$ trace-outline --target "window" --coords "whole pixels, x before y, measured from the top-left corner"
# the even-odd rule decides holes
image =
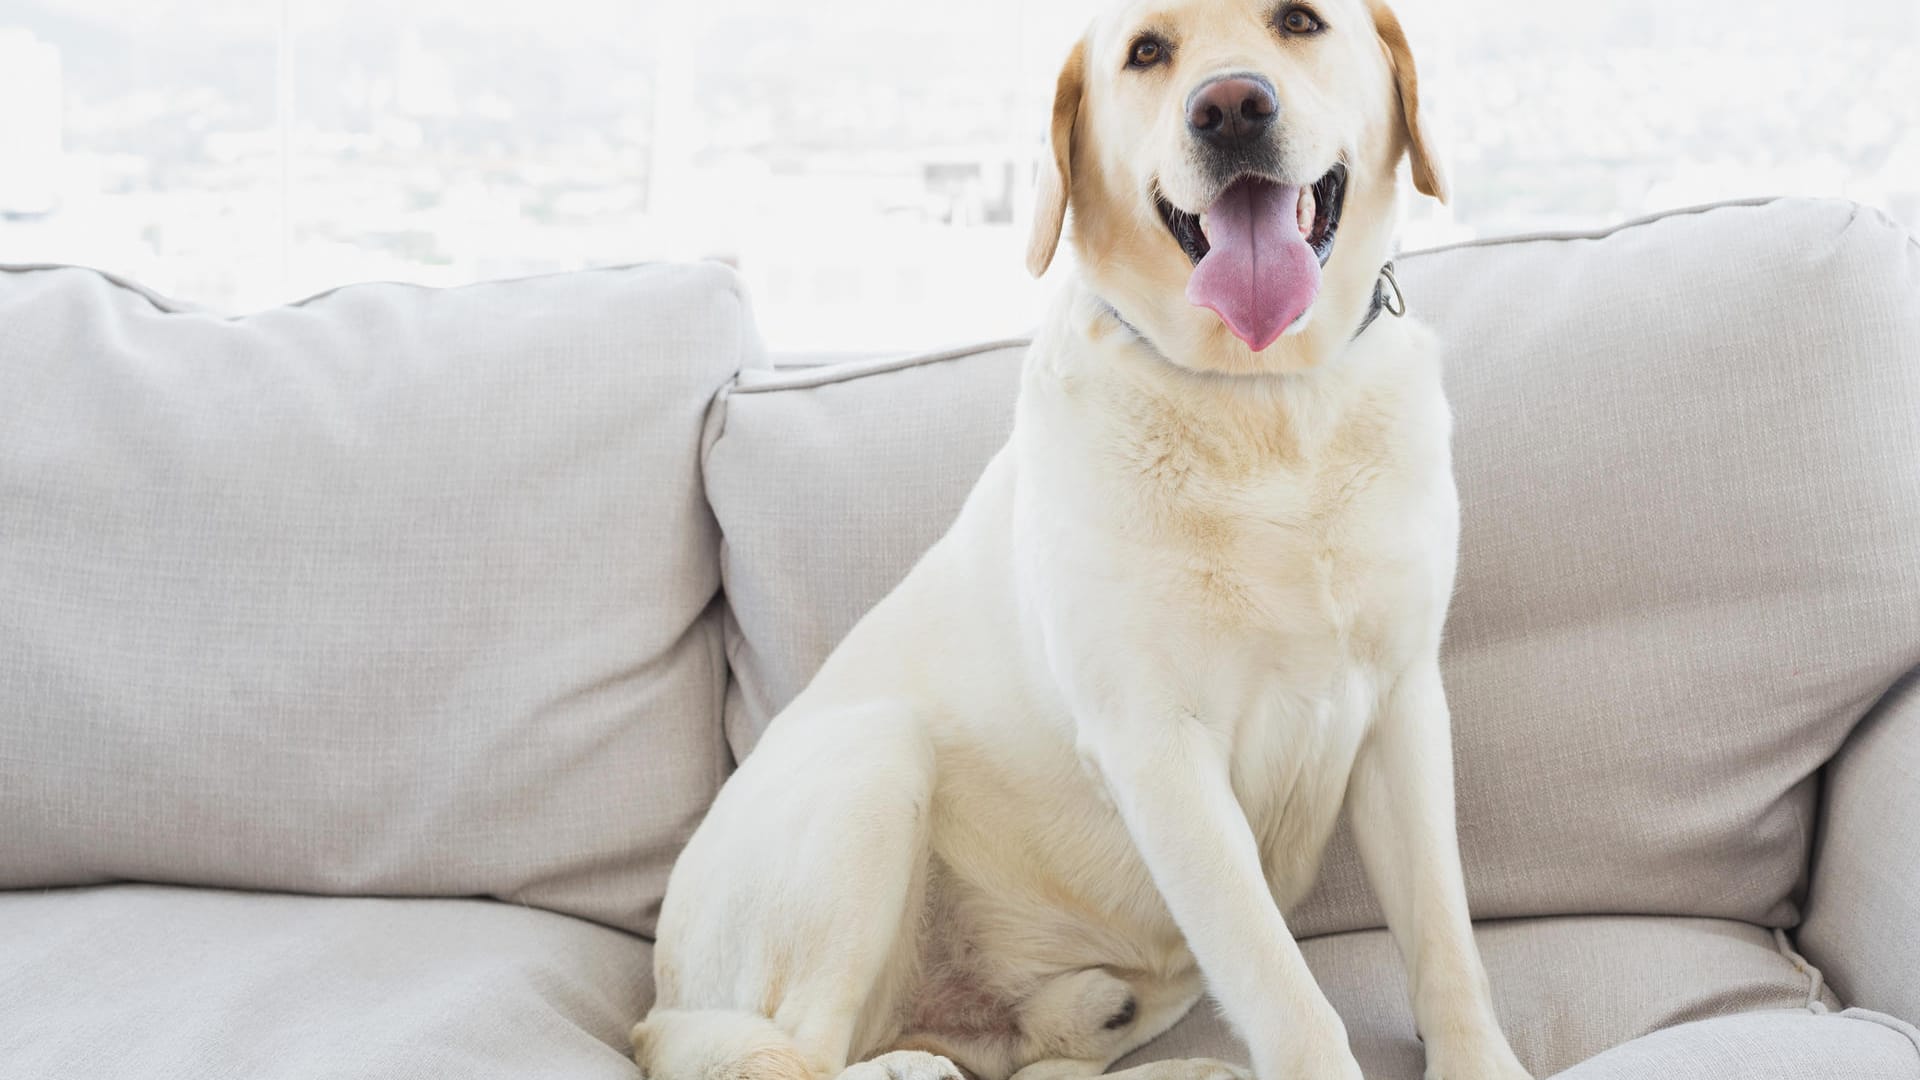
[[[435,284],[657,258],[725,258],[747,278],[770,346],[787,352],[896,350],[1021,331],[1034,323],[1048,290],[1021,269],[1024,223],[1054,69],[1092,6],[1085,0],[988,0],[937,8],[888,0],[719,0],[697,5],[614,0],[278,0],[0,0],[0,261],[77,261],[128,275],[177,298],[228,311],[252,310],[353,280],[396,279]],[[1739,196],[1797,193],[1853,197],[1920,226],[1920,5],[1911,0],[1854,0],[1812,7],[1773,0],[1620,0],[1597,6],[1525,0],[1401,0],[1443,128],[1458,199],[1452,210],[1415,204],[1403,236],[1410,247],[1511,231],[1597,226],[1665,208]]]

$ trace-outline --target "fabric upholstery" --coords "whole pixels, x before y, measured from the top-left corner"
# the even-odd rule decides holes
[[[1561,1080],[1662,1080],[1667,1077],[1694,1080],[1910,1080],[1920,1077],[1920,1049],[1911,1027],[1897,1020],[1851,1011],[1827,1016],[1764,1013],[1730,1016],[1676,1027],[1628,1044],[1560,1074]]]
[[[819,369],[746,372],[718,403],[718,433],[706,455],[711,497],[730,519],[723,548],[729,615],[728,652],[738,701],[727,712],[727,734],[735,755],[744,758],[773,714],[804,687],[834,645],[946,529],[986,462],[1008,437],[1025,344],[1014,341],[902,361],[862,361]]]
[[[1455,462],[1465,508],[1461,568],[1444,662],[1459,735],[1462,842],[1476,914],[1643,912],[1720,916],[1784,927],[1797,922],[1817,809],[1818,770],[1885,690],[1920,656],[1920,350],[1920,245],[1879,212],[1845,203],[1785,200],[1668,216],[1598,238],[1466,247],[1413,260],[1413,289],[1447,341],[1448,389],[1459,415]],[[1363,875],[1344,840],[1297,919],[1307,931],[1354,925]]]
[[[1674,214],[1599,234],[1470,245],[1404,258],[1400,275],[1413,310],[1442,336],[1464,518],[1459,583],[1443,657],[1454,711],[1461,839],[1476,917],[1603,913],[1712,916],[1786,927],[1797,921],[1813,830],[1818,769],[1920,652],[1920,302],[1920,247],[1883,215],[1847,203],[1786,200]],[[861,614],[888,591],[947,524],[1010,424],[1020,354],[1006,346],[912,361],[859,364],[753,376],[727,395],[707,459],[707,491],[723,530],[733,676],[728,734],[740,754]],[[1382,925],[1344,829],[1329,852],[1318,889],[1291,918],[1308,935]]]
[[[517,1080],[532,1077],[639,1080],[627,1057],[627,1031],[651,999],[650,948],[637,937],[571,918],[486,900],[319,898],[154,886],[114,886],[0,894],[0,1077],[40,1080]]]
[[[761,352],[733,274],[707,265],[637,267],[439,290],[390,285],[358,286],[236,320],[174,309],[90,270],[0,271],[0,805],[0,888],[66,885],[125,879],[325,893],[498,896],[641,931],[650,929],[669,866],[730,764],[718,726],[725,675],[716,608],[718,535],[702,497],[697,453],[711,395]]]
[[[651,1004],[649,947],[641,939],[582,921],[490,901],[311,897],[129,885],[0,894],[0,1077],[89,1080],[106,1077],[391,1080],[549,1076],[638,1080],[626,1056],[626,1030]],[[1523,1061],[1543,1077],[1584,1061],[1567,1076],[1600,1079],[1703,1077],[1920,1078],[1920,1059],[1901,1023],[1813,1015],[1838,1004],[1776,950],[1764,930],[1711,920],[1527,919],[1479,929],[1503,1021]],[[1423,1068],[1396,951],[1384,931],[1364,931],[1309,940],[1303,949],[1342,1017],[1369,1080],[1415,1080]],[[1245,1049],[1204,1002],[1191,1016],[1118,1067],[1167,1057],[1210,1056],[1245,1062]],[[1728,1012],[1747,1027],[1682,1026],[1633,1044],[1636,1036]]]
[[[1920,669],[1915,669],[1879,705],[1829,767],[1807,921],[1797,934],[1801,949],[1822,967],[1846,1001],[1920,1022]]]
[[[1751,1011],[1838,1007],[1830,993],[1816,992],[1812,979],[1778,951],[1768,930],[1722,920],[1601,917],[1518,920],[1483,924],[1476,929],[1503,1028],[1520,1060],[1538,1077],[1548,1077],[1642,1035],[1694,1020]],[[1416,1037],[1402,962],[1389,934],[1376,930],[1326,936],[1302,942],[1308,964],[1347,1026],[1350,1043],[1368,1080],[1419,1080],[1424,1068],[1424,1050]],[[1204,1003],[1171,1030],[1115,1067],[1172,1057],[1214,1057],[1245,1064],[1246,1048],[1208,1003]],[[1647,1072],[1644,1080],[1700,1076],[1738,1077],[1738,1073]],[[1854,1073],[1813,1071],[1801,1075],[1839,1080]]]

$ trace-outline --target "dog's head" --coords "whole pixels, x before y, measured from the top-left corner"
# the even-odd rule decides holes
[[[1422,120],[1414,61],[1397,19],[1381,0],[1121,0],[1076,44],[1059,76],[1051,123],[1052,159],[1043,164],[1028,265],[1037,276],[1050,264],[1071,204],[1073,246],[1090,287],[1174,361],[1198,369],[1242,373],[1304,370],[1345,345],[1369,307],[1380,268],[1390,255],[1398,204],[1398,165],[1410,153],[1416,188],[1444,201],[1447,187]]]

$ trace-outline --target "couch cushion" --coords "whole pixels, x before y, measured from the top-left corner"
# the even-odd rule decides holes
[[[733,275],[713,265],[636,267],[441,290],[362,285],[237,320],[173,309],[97,273],[73,268],[0,271],[0,738],[0,888],[127,879],[313,892],[494,896],[649,930],[669,866],[728,766],[718,719],[725,682],[717,612],[717,533],[702,497],[697,453],[710,396],[759,352]]]
[[[549,1076],[638,1080],[626,1054],[627,1030],[651,1001],[650,948],[639,938],[574,919],[492,901],[304,897],[153,886],[114,886],[35,893],[0,893],[0,1076],[62,1080],[142,1077],[148,1080],[323,1080],[483,1080]]]
[[[1920,898],[1920,668],[1913,670],[1863,721],[1823,775],[1820,837],[1816,846],[1806,920],[1795,935],[1808,956],[1817,961],[1846,1000],[1920,1021]]]
[[[723,560],[729,616],[728,651],[734,683],[727,716],[728,737],[736,754],[744,758],[773,714],[803,688],[836,643],[946,529],[990,456],[1007,440],[1025,342],[1002,342],[906,360],[870,360],[818,368],[744,373],[717,405],[717,437],[708,449],[709,495],[724,523]]]
[[[1546,1077],[1649,1033],[1693,1020],[1759,1010],[1799,1010],[1763,1016],[1804,1016],[1839,1004],[1776,947],[1771,931],[1723,920],[1602,917],[1516,920],[1481,925],[1476,929],[1502,1024],[1518,1057],[1536,1076]],[[1424,1051],[1416,1036],[1399,954],[1386,931],[1370,930],[1315,938],[1302,943],[1308,964],[1347,1025],[1350,1042],[1368,1080],[1418,1080],[1424,1069]],[[1204,1004],[1164,1035],[1116,1066],[1173,1057],[1215,1057],[1245,1064],[1247,1051],[1214,1010]],[[1850,1080],[1858,1074],[1840,1068],[1802,1076]],[[1659,1078],[1723,1074],[1654,1071],[1638,1075]],[[1885,1046],[1869,1045],[1868,1058],[1877,1061]],[[1902,1080],[1920,1080],[1920,1074],[1901,1073]]]
[[[1650,1080],[1654,1078],[1686,1078],[1690,1080],[1805,1080],[1819,1077],[1834,1080],[1915,1080],[1920,1077],[1920,1037],[1910,1025],[1876,1014],[1850,1010],[1832,1015],[1761,1013],[1721,1018],[1680,1026],[1634,1041],[1560,1074],[1561,1080]]]
[[[1464,517],[1459,585],[1444,656],[1455,720],[1461,838],[1472,905],[1478,917],[1592,913],[1686,914],[1792,925],[1809,852],[1817,771],[1864,712],[1920,655],[1920,303],[1920,247],[1880,214],[1848,204],[1784,200],[1680,213],[1591,236],[1484,243],[1405,258],[1401,276],[1412,305],[1444,338]],[[773,712],[794,695],[856,618],[885,593],[954,516],[973,478],[1010,429],[1020,351],[998,346],[910,361],[751,376],[725,398],[720,435],[708,452],[708,494],[723,528],[734,688],[728,721],[736,752],[745,752]],[[1344,831],[1328,853],[1319,889],[1292,918],[1303,934],[1379,926],[1381,921]]]

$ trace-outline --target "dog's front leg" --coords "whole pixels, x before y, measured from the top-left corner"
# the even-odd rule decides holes
[[[1403,675],[1387,694],[1371,734],[1355,763],[1349,790],[1349,808],[1362,860],[1406,965],[1417,1028],[1427,1048],[1427,1080],[1527,1080],[1529,1075],[1515,1057],[1499,1027],[1482,962],[1473,938],[1457,843],[1450,720],[1437,661],[1429,660]]]
[[[1253,831],[1231,788],[1226,736],[1185,711],[1144,711],[1105,716],[1081,726],[1082,753],[1096,766],[1150,874],[1222,1009],[1250,1046],[1255,1074],[1262,1080],[1359,1080],[1361,1074],[1348,1046],[1343,1023],[1319,989],[1268,889]]]

